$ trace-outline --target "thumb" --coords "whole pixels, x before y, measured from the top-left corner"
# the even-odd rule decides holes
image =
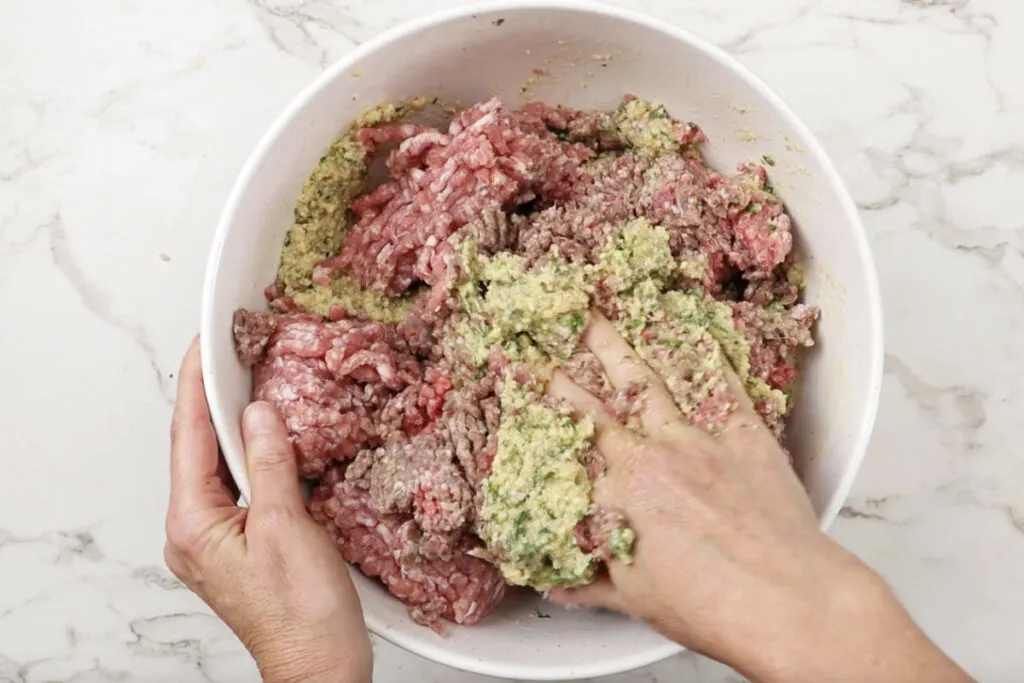
[[[293,510],[302,509],[303,504],[294,452],[288,437],[287,429],[274,407],[266,402],[253,402],[245,408],[242,420],[242,432],[252,495],[251,507],[255,509],[266,506],[278,506]]]
[[[583,607],[599,607],[626,614],[620,595],[609,578],[605,576],[588,585],[576,588],[553,588],[548,592],[547,597],[552,603],[568,608]]]

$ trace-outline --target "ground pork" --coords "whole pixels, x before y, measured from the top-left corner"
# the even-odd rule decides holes
[[[386,443],[378,448],[363,448],[349,465],[330,468],[310,501],[310,510],[320,522],[327,525],[347,561],[357,564],[366,575],[379,577],[389,591],[408,605],[415,620],[436,627],[441,617],[463,624],[474,623],[492,610],[504,595],[504,582],[494,565],[466,553],[480,551],[482,546],[471,530],[479,504],[479,484],[488,472],[496,449],[499,408],[491,378],[451,391],[446,375],[434,368],[427,369],[422,387],[440,380],[446,391],[428,390],[430,408],[442,413],[412,434],[402,417],[387,419],[389,409],[382,410],[377,432]],[[413,385],[391,398],[392,404],[417,387]],[[437,399],[442,398],[443,407],[438,410]]]

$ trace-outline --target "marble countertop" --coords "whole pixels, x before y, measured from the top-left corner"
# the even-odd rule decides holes
[[[371,36],[411,15],[461,4],[461,0],[345,2],[340,0],[37,0],[0,6],[0,437],[0,682],[76,681],[228,682],[258,680],[254,665],[228,630],[170,576],[161,562],[167,490],[167,433],[178,361],[197,326],[202,275],[215,223],[234,177],[260,135],[285,104],[325,66]],[[867,461],[833,534],[889,580],[917,620],[944,649],[982,681],[1018,681],[1024,669],[1024,460],[1021,456],[1024,366],[1024,81],[1024,3],[994,0],[622,0],[718,41],[777,88],[823,140],[862,209],[876,256],[886,309],[887,365],[880,415]],[[436,666],[377,642],[377,681],[479,683],[485,679]],[[652,668],[607,679],[607,683],[739,680],[726,668],[687,653]]]

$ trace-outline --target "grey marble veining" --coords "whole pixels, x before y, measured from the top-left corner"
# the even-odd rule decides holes
[[[0,681],[93,683],[102,681],[203,682],[256,681],[256,668],[230,632],[162,567],[162,523],[167,491],[166,437],[178,359],[196,329],[203,268],[213,228],[234,177],[266,125],[308,80],[348,50],[411,15],[462,4],[462,0],[344,2],[333,0],[183,0],[174,2],[37,0],[0,6],[0,377],[4,377],[0,487]],[[877,260],[886,314],[887,370],[875,438],[856,486],[832,533],[886,577],[930,636],[982,681],[1017,681],[1024,670],[1024,460],[1021,456],[1024,364],[1024,85],[1019,75],[1024,58],[1024,4],[999,0],[624,0],[618,3],[679,23],[726,47],[776,88],[822,139],[862,209]],[[648,669],[607,679],[605,683],[736,682],[735,672],[688,653]],[[488,680],[436,666],[377,642],[377,680],[478,683]]]

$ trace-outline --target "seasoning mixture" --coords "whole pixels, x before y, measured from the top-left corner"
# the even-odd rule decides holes
[[[472,625],[492,611],[511,585],[540,589],[587,584],[609,557],[630,561],[634,535],[622,513],[593,505],[590,492],[603,467],[593,444],[594,427],[544,395],[552,369],[561,365],[626,425],[638,409],[643,387],[614,390],[596,358],[579,345],[591,309],[600,310],[667,383],[685,419],[714,433],[735,407],[722,370],[730,362],[769,427],[780,440],[792,402],[799,350],[810,345],[818,311],[799,302],[802,272],[792,250],[791,222],[760,165],[744,164],[730,177],[708,168],[699,152],[704,137],[697,124],[677,122],[658,104],[627,96],[614,112],[581,111],[535,103],[514,111],[494,97],[456,112],[447,131],[402,122],[435,101],[420,99],[368,111],[328,149],[303,188],[281,256],[278,278],[266,291],[271,311],[238,310],[233,321],[238,357],[253,368],[254,398],[275,403],[287,425],[302,475],[318,482],[308,504],[313,517],[330,531],[344,557],[403,601],[417,621],[441,629],[441,619]],[[369,189],[368,164],[377,155],[387,155],[388,180]]]

